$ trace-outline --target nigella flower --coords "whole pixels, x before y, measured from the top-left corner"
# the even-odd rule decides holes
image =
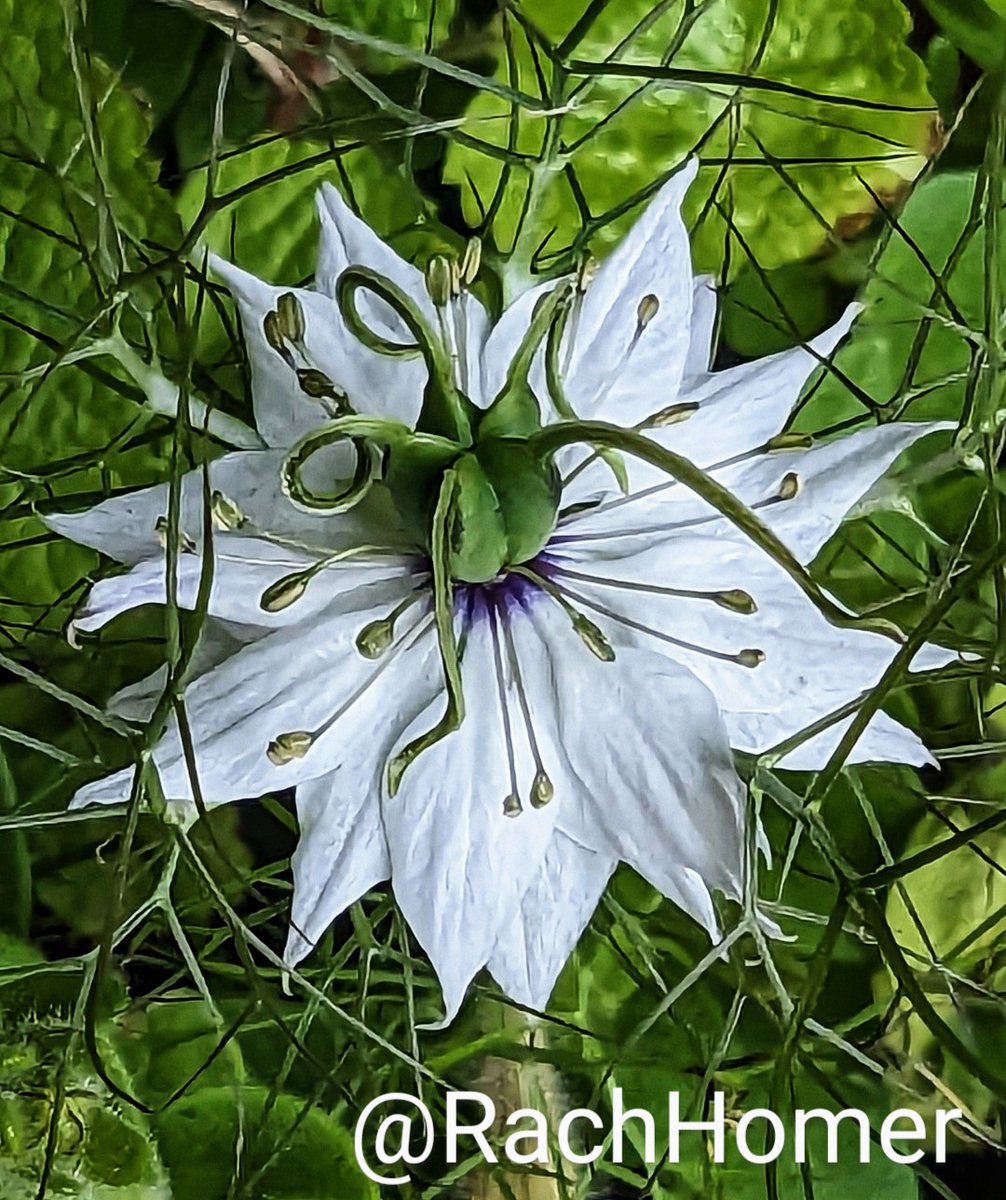
[[[228,454],[211,465],[213,573],[204,635],[184,693],[201,793],[211,806],[294,786],[300,830],[287,961],[297,963],[346,906],[386,879],[441,980],[448,1020],[483,966],[515,1000],[540,1008],[621,859],[716,936],[718,896],[740,899],[750,877],[745,799],[731,751],[764,752],[839,711],[874,685],[899,647],[889,630],[857,622],[812,583],[804,569],[852,506],[899,454],[932,426],[896,422],[823,442],[781,433],[805,380],[846,335],[854,313],[809,346],[716,374],[709,364],[717,297],[706,279],[693,280],[679,205],[693,170],[672,178],[597,273],[531,287],[494,324],[470,288],[480,268],[477,242],[458,263],[435,257],[424,275],[385,246],[330,187],[320,194],[321,251],[313,289],[274,287],[222,261],[215,267],[237,298],[251,362],[256,422],[269,448]],[[58,530],[130,566],[94,586],[74,628],[92,631],[127,609],[165,601],[167,487],[153,487],[50,522]],[[178,603],[195,606],[205,553],[202,472],[183,480],[176,562]],[[859,740],[851,760],[930,761],[918,737],[881,712]],[[170,726],[153,753],[167,800],[192,803],[193,787],[176,725]],[[821,766],[848,724],[847,715],[798,745],[785,761],[796,769]],[[130,771],[84,786],[75,804],[119,802],[128,795]],[[162,683],[156,678],[122,692],[113,705],[122,716],[142,717]],[[948,653],[927,647],[915,666],[944,664]]]

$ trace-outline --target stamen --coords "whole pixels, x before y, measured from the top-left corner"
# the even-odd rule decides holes
[[[489,612],[490,627],[493,649],[494,667],[508,764],[510,792],[503,801],[503,814],[508,817],[517,817],[523,810],[519,795],[511,722],[507,703],[505,682],[496,611],[494,607]]]
[[[530,748],[536,767],[536,772],[530,793],[530,801],[533,808],[540,809],[549,803],[554,795],[553,785],[543,766],[542,760],[531,717],[530,708],[524,686],[511,628],[505,611],[501,611],[500,616],[508,660]]]
[[[263,332],[268,345],[281,356],[284,361],[292,370],[296,367],[294,357],[286,343],[280,324],[279,314],[275,311],[270,311],[263,317]]]
[[[284,766],[296,759],[303,758],[315,743],[337,723],[366,693],[377,681],[388,667],[400,654],[414,646],[432,628],[433,620],[419,620],[407,636],[399,641],[392,651],[334,713],[315,729],[310,731],[294,731],[280,734],[267,746],[266,755],[276,766]]]
[[[521,575],[531,580],[551,597],[563,610],[569,618],[573,629],[591,652],[603,662],[611,662],[615,660],[615,651],[599,627],[571,604],[562,590],[540,574],[526,567],[514,567],[512,573]]]
[[[543,770],[539,770],[535,776],[532,786],[530,799],[533,808],[538,809],[545,807],[554,798],[554,787],[549,777]]]
[[[284,340],[298,347],[302,347],[306,328],[303,309],[296,295],[292,292],[283,293],[278,299],[276,312],[277,316],[277,327]]]
[[[642,334],[659,312],[660,304],[659,298],[653,294],[647,294],[640,302],[637,309],[637,322],[636,339]]]
[[[379,659],[393,643],[395,626],[400,617],[420,599],[421,595],[417,592],[397,605],[387,617],[373,621],[364,627],[357,636],[355,643],[358,651],[363,657],[372,660]]]
[[[169,546],[170,536],[169,522],[167,517],[162,515],[155,521],[155,531],[161,548],[166,551]],[[183,529],[179,529],[177,534],[178,548],[181,553],[192,554],[196,553],[196,544]]]
[[[788,473],[784,478],[780,487],[778,495],[778,500],[787,501],[794,499],[799,493],[802,486],[800,478],[796,473]]]
[[[745,649],[737,653],[722,652],[677,638],[632,619],[567,588],[565,595],[586,607],[618,623],[671,645],[722,661],[732,662],[745,667],[753,668],[765,661],[765,655],[763,651],[753,648]]]
[[[682,589],[618,579],[577,571],[552,562],[551,569],[555,574],[581,581],[627,591],[709,601],[725,609],[744,615],[751,615],[757,612],[757,606],[750,594],[741,589],[709,590]]]
[[[430,298],[437,309],[444,309],[449,303],[453,292],[452,281],[452,265],[449,259],[443,254],[439,254],[432,257],[427,266],[425,274],[426,285]]]
[[[266,752],[268,758],[275,766],[284,766],[297,759],[303,758],[314,743],[314,736],[308,731],[291,731],[279,735],[269,745]]]
[[[281,578],[264,590],[260,598],[260,606],[263,611],[274,614],[284,610],[292,605],[303,596],[311,577],[310,572],[306,571]]]
[[[246,522],[245,514],[233,500],[218,489],[211,494],[211,517],[214,527],[221,531],[228,532],[241,528]]]
[[[774,452],[810,449],[814,443],[814,439],[810,434],[800,433],[784,433],[772,438],[765,444],[765,450],[770,453]]]
[[[681,402],[666,407],[653,414],[636,427],[641,430],[648,428],[666,428],[687,420],[699,410],[700,405],[695,402]]]
[[[322,372],[313,368],[299,368],[296,372],[298,384],[302,392],[311,400],[330,401],[331,405],[325,405],[326,409],[334,415],[345,415],[352,412],[346,393],[336,387],[332,380]]]
[[[460,278],[463,288],[469,288],[476,280],[480,271],[482,256],[482,240],[477,236],[472,236],[467,242],[460,266]]]
[[[260,598],[260,606],[264,612],[277,613],[289,607],[302,597],[312,579],[324,570],[345,561],[370,554],[379,555],[385,548],[366,544],[324,554],[318,561],[281,578],[266,588]],[[263,560],[263,565],[275,565],[268,560]],[[239,559],[238,561],[247,562],[251,560]]]

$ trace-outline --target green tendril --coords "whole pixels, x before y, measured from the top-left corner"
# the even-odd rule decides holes
[[[354,266],[344,270],[337,281],[336,298],[342,316],[352,334],[364,345],[379,354],[395,357],[407,357],[422,356],[430,373],[441,378],[450,378],[452,367],[446,347],[430,327],[417,307],[403,289],[368,268]],[[377,333],[365,322],[357,306],[357,296],[362,291],[369,292],[388,305],[401,319],[415,340],[411,342],[396,342]]]
[[[585,444],[598,449],[611,449],[636,457],[660,469],[703,499],[747,536],[784,569],[831,624],[838,627],[870,630],[901,644],[905,636],[890,622],[849,613],[828,596],[810,576],[806,569],[778,537],[752,510],[714,479],[685,458],[638,433],[602,421],[568,421],[544,428],[530,440],[532,449],[543,456],[551,456],[567,446]]]
[[[463,720],[465,711],[458,650],[454,626],[453,598],[454,594],[450,571],[451,555],[451,532],[456,513],[457,494],[459,485],[456,471],[452,468],[445,472],[433,520],[431,554],[433,574],[434,614],[440,654],[447,694],[447,706],[443,716],[434,727],[407,745],[390,763],[388,769],[389,792],[393,796],[397,793],[404,772],[419,755],[458,728]]]
[[[566,395],[559,360],[562,344],[571,311],[567,304],[556,313],[548,332],[545,360],[546,384],[551,402],[557,414],[565,421],[575,421],[579,419]],[[595,458],[600,458],[611,471],[621,492],[627,494],[629,487],[628,473],[622,455],[606,447],[599,450],[578,466],[571,474],[570,479],[582,472]]]

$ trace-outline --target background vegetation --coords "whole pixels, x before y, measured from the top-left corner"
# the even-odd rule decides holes
[[[879,1120],[891,1107],[961,1106],[968,1119],[949,1166],[827,1165],[819,1145],[807,1166],[712,1165],[696,1138],[687,1162],[488,1176],[431,1160],[404,1195],[728,1197],[732,1200],[966,1197],[998,1175],[1006,1076],[1006,774],[1006,549],[1000,460],[1004,401],[1003,176],[1006,157],[1006,2],[988,0],[296,0],[0,0],[0,1196],[149,1200],[348,1200],[377,1194],[355,1168],[347,1133],[362,1105],[381,1091],[418,1089],[436,1109],[447,1085],[494,1088],[504,1103],[607,1104],[612,1086],[650,1109],[679,1088],[697,1120],[718,1088],[732,1109],[861,1105]],[[693,153],[703,165],[687,205],[696,265],[721,282],[720,366],[765,354],[819,332],[859,293],[869,306],[831,372],[808,387],[796,424],[818,432],[907,415],[959,421],[962,456],[915,468],[828,544],[816,567],[843,598],[965,652],[961,665],[921,682],[892,676],[871,699],[921,731],[943,770],[830,766],[816,778],[743,764],[776,854],[758,889],[792,940],[710,961],[705,935],[625,868],[615,878],[544,1016],[508,1007],[486,976],[449,1032],[418,1035],[415,1024],[440,1012],[437,984],[386,892],[374,893],[338,923],[287,996],[279,969],[297,824],[289,794],[220,810],[188,833],[152,814],[65,811],[76,786],[135,757],[148,735],[105,718],[102,705],[117,688],[190,651],[199,621],[169,610],[128,615],[74,649],[62,632],[88,584],[113,565],[48,533],[39,516],[173,476],[223,450],[223,432],[251,419],[247,367],[231,301],[201,270],[206,246],[277,282],[310,277],[317,235],[312,193],[331,179],[380,233],[419,262],[477,232],[486,240],[485,300],[496,307],[529,276],[559,272],[612,245],[662,178]],[[191,422],[159,410],[153,379],[168,379],[190,397]]]

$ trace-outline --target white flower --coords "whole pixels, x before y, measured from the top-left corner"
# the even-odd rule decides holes
[[[875,684],[898,648],[888,636],[850,624],[801,574],[853,504],[929,425],[894,423],[816,444],[777,438],[807,377],[848,332],[854,313],[809,346],[715,374],[708,367],[717,300],[708,280],[693,280],[679,204],[694,172],[685,169],[666,185],[593,279],[542,284],[519,298],[494,325],[467,286],[478,268],[475,246],[460,267],[438,259],[425,276],[380,241],[330,187],[321,191],[321,249],[314,289],[276,288],[222,261],[215,266],[238,300],[251,361],[256,422],[271,449],[231,453],[211,464],[216,532],[207,622],[185,696],[203,797],[212,805],[295,786],[300,830],[287,961],[299,962],[337,915],[370,888],[390,878],[399,905],[440,978],[448,1021],[483,966],[516,1001],[541,1008],[620,859],[716,935],[715,893],[739,899],[748,879],[745,800],[730,751],[763,752],[854,701]],[[91,631],[138,604],[165,603],[164,485],[110,500],[83,514],[51,518],[53,528],[131,567],[95,584],[74,628]],[[202,568],[203,478],[197,471],[183,481],[180,518],[186,541],[177,561],[179,603],[194,606]],[[930,762],[919,738],[881,712],[858,741],[852,761]],[[167,799],[191,803],[192,786],[174,725],[154,752]],[[849,723],[847,716],[798,746],[785,761],[796,769],[820,767]],[[74,804],[111,803],[127,797],[129,771],[84,786]],[[126,690],[113,703],[120,715],[143,717],[164,676]],[[940,666],[949,653],[927,647],[914,666]],[[557,505],[551,493],[553,455],[565,482]],[[507,399],[472,433],[497,395]],[[546,431],[535,433],[535,395]]]

